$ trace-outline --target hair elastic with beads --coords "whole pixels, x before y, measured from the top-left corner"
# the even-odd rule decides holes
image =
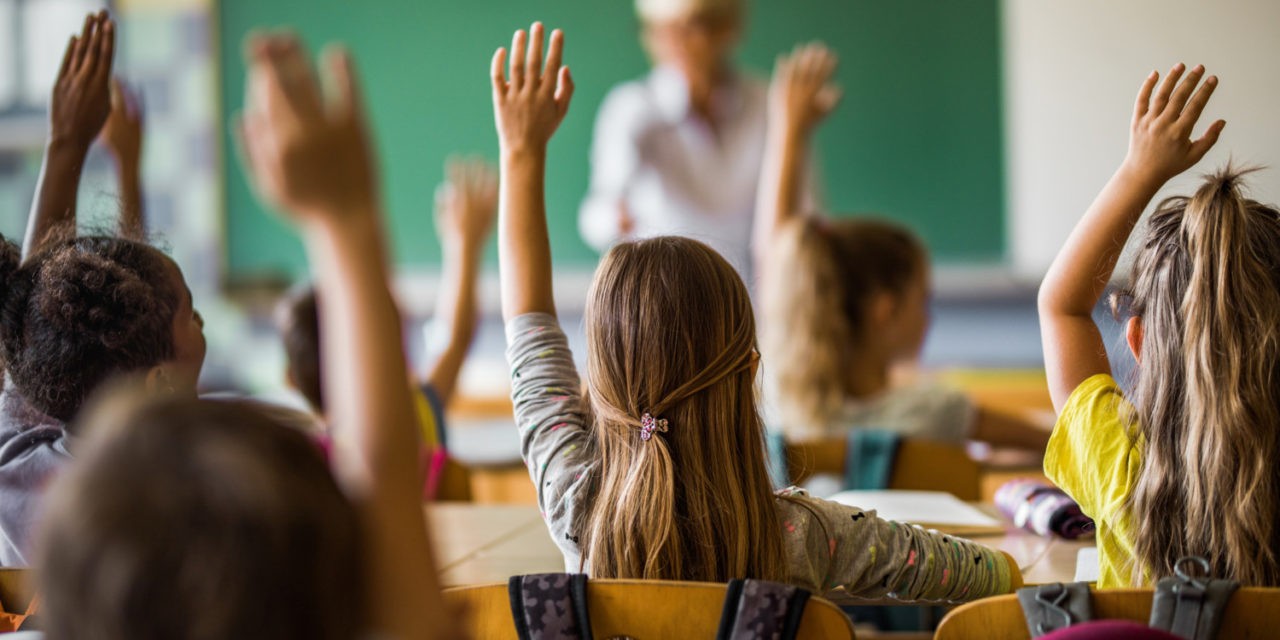
[[[654,432],[668,432],[669,428],[669,424],[668,420],[661,418],[655,419],[651,414],[646,412],[641,419],[641,437],[642,441],[647,441],[651,439]]]

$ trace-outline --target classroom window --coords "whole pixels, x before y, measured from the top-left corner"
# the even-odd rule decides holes
[[[46,109],[50,91],[69,37],[76,32],[88,12],[106,7],[108,3],[103,0],[0,0],[0,113],[40,112]]]

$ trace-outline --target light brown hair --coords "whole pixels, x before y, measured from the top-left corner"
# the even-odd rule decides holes
[[[867,335],[868,312],[873,295],[881,293],[902,294],[921,276],[928,256],[921,242],[907,229],[889,222],[866,218],[831,220],[805,216],[784,224],[770,249],[770,259],[762,275],[763,341],[767,372],[777,382],[777,401],[784,429],[794,435],[822,433],[839,417],[849,397],[847,367],[871,337]]]
[[[275,316],[276,326],[281,335],[286,357],[286,365],[289,381],[303,396],[316,414],[323,414],[325,405],[321,377],[321,344],[318,307],[315,289],[309,285],[289,292],[277,305]]]
[[[779,580],[786,579],[781,533],[764,456],[764,431],[754,388],[755,324],[747,289],[729,263],[703,243],[684,238],[662,237],[614,246],[598,267],[585,312],[589,404],[594,418],[594,443],[601,461],[597,495],[591,511],[584,546],[591,573],[595,577],[717,581],[743,577]],[[640,422],[645,412],[669,421],[669,431],[642,440]]]
[[[37,565],[43,598],[41,622],[49,640],[151,638],[282,638],[352,640],[366,630],[362,538],[356,512],[337,486],[318,447],[302,433],[270,419],[252,403],[172,399],[152,400],[112,400],[88,417],[75,462],[51,486],[38,536]]]
[[[1131,307],[1144,329],[1140,361],[1134,372],[1133,411],[1125,412],[1132,435],[1142,442],[1142,469],[1128,504],[1133,516],[1136,582],[1172,575],[1175,560],[1191,554],[1209,559],[1214,574],[1255,586],[1280,586],[1280,327],[1280,211],[1241,196],[1240,173],[1229,168],[1209,178],[1193,196],[1166,199],[1151,216],[1135,260]]]

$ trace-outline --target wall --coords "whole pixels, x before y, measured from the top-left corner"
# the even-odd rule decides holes
[[[1170,184],[1160,196],[1189,192],[1198,176],[1233,160],[1241,164],[1280,163],[1280,73],[1275,66],[1280,55],[1280,3],[1273,0],[1122,0],[1003,0],[1008,227],[1013,268],[1025,278],[1038,280],[1088,205],[1124,157],[1134,98],[1145,75],[1155,68],[1163,74],[1177,62],[1202,63],[1222,81],[1201,122],[1224,118],[1228,124],[1216,148],[1192,171]],[[1280,201],[1280,165],[1250,177],[1255,198],[1270,202]]]

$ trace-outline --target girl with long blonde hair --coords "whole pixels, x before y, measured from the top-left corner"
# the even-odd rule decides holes
[[[1045,461],[1046,474],[1070,493],[1097,522],[1101,564],[1100,587],[1143,583],[1171,574],[1177,559],[1191,554],[1209,559],[1214,574],[1259,587],[1280,585],[1280,398],[1280,211],[1243,197],[1240,173],[1227,169],[1207,178],[1191,197],[1169,198],[1150,216],[1134,262],[1126,338],[1137,363],[1130,394],[1124,394],[1115,383],[1092,312],[1112,274],[1120,251],[1148,202],[1165,182],[1197,163],[1216,142],[1225,124],[1217,120],[1195,141],[1190,136],[1218,82],[1199,65],[1188,73],[1180,63],[1161,82],[1154,71],[1142,85],[1133,115],[1128,156],[1069,238],[1042,285],[1039,306],[1050,389],[1059,416]]]
[[[574,84],[567,68],[561,66],[563,36],[554,31],[543,67],[543,27],[535,23],[530,33],[516,32],[507,69],[508,51],[499,48],[491,70],[502,161],[499,231],[500,276],[516,417],[525,461],[536,484],[540,508],[569,568],[602,577],[723,581],[740,576],[785,581],[820,593],[839,586],[861,595],[962,601],[1011,590],[1019,576],[1009,558],[973,543],[881,520],[871,512],[814,499],[799,491],[773,494],[765,465],[763,428],[752,385],[757,364],[754,318],[745,286],[728,262],[701,242],[665,236],[616,246],[604,258],[592,286],[586,311],[588,387],[585,393],[555,313],[543,191],[547,143],[567,111]]]

